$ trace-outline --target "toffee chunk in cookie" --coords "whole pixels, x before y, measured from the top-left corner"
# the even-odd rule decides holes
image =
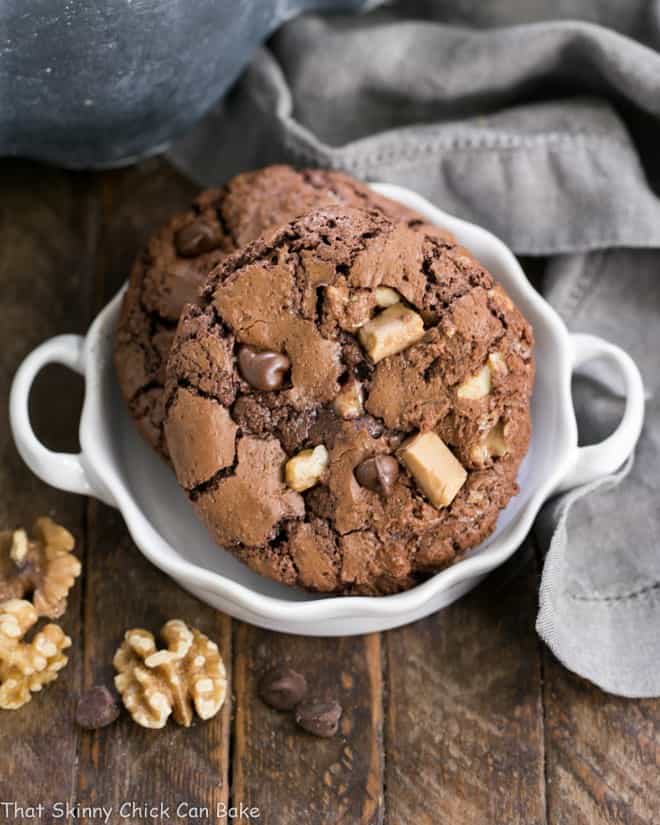
[[[166,392],[166,435],[177,477],[215,540],[261,574],[308,590],[346,594],[385,594],[407,589],[426,576],[454,562],[493,531],[499,511],[517,491],[516,474],[531,437],[529,405],[534,375],[531,328],[501,287],[471,255],[450,241],[390,220],[377,211],[324,207],[258,239],[211,271],[199,303],[184,310],[170,356]]]
[[[323,205],[368,206],[399,220],[405,220],[413,229],[429,228],[416,213],[375,193],[366,185],[340,172],[317,170],[297,171],[290,167],[278,165],[239,175],[222,188],[205,191],[195,201],[190,211],[174,216],[152,239],[133,265],[119,320],[115,351],[115,362],[120,385],[131,414],[145,438],[167,458],[168,452],[163,433],[163,387],[167,357],[182,307],[186,302],[194,302],[208,272],[224,258],[267,230]],[[435,229],[440,237],[450,235]]]

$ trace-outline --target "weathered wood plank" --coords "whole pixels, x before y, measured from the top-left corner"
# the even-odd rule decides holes
[[[547,767],[549,825],[657,825],[660,821],[660,700],[630,700],[608,695],[586,681],[568,672],[546,648],[544,655],[544,666]]]
[[[239,624],[235,640],[234,687],[236,705],[233,750],[232,805],[259,808],[261,825],[303,822],[307,825],[381,823],[383,810],[382,709],[381,647],[379,635],[334,639],[316,639],[278,634]],[[332,739],[319,739],[297,728],[292,714],[271,710],[257,696],[258,679],[269,668],[284,661],[307,677],[310,696],[338,699],[344,710],[339,733]]]
[[[68,175],[33,164],[5,160],[0,165],[0,289],[3,313],[0,331],[0,525],[3,530],[21,525],[30,528],[37,515],[49,514],[76,534],[78,556],[84,557],[84,499],[54,490],[41,482],[25,467],[13,444],[8,424],[8,397],[10,382],[21,359],[44,338],[63,332],[83,332],[89,320],[89,293],[93,231],[93,204],[88,176]],[[81,586],[78,582],[69,599],[69,609],[60,623],[73,640],[68,663],[56,682],[34,696],[31,702],[18,711],[0,711],[0,800],[47,806],[73,800],[78,736],[73,717],[81,679],[81,632],[80,609]],[[47,369],[37,381],[31,404],[33,425],[42,439],[53,449],[71,451],[78,449],[76,427],[81,399],[81,383],[64,369]],[[0,810],[0,820],[9,822],[14,815]],[[51,822],[48,812],[38,821]]]
[[[122,802],[151,803],[168,807],[171,820],[175,819],[178,805],[210,810],[208,821],[222,823],[215,815],[217,806],[227,802],[231,700],[230,696],[219,716],[205,723],[198,722],[189,730],[170,722],[164,731],[141,730],[126,714],[111,728],[82,736],[78,798],[81,803],[109,805],[120,815]],[[219,644],[229,675],[231,671],[231,624],[228,617],[202,604],[149,564],[132,543],[119,513],[97,502],[91,502],[88,510],[89,542],[85,616],[85,685],[101,682],[110,685],[113,676],[112,657],[128,627],[143,627],[157,634],[166,620],[177,617],[200,629]],[[133,258],[147,238],[172,212],[186,207],[195,189],[162,162],[155,159],[130,170],[108,173],[100,178],[99,191],[101,234],[97,252],[96,295],[97,310],[111,297],[125,279]],[[147,821],[137,812],[120,821],[130,823]]]
[[[536,566],[529,547],[463,600],[427,619],[387,634],[388,696],[386,715],[386,821],[391,825],[501,825],[534,825],[545,821],[543,732],[541,706],[539,651],[534,631]]]

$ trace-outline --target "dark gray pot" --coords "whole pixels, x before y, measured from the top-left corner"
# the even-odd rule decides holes
[[[260,43],[285,20],[303,11],[324,9],[349,10],[364,6],[363,0],[130,0],[5,0],[0,10],[0,154],[33,157],[73,168],[115,166],[160,150],[202,116],[236,78]]]

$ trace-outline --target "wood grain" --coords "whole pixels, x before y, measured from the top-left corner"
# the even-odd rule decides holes
[[[78,798],[81,804],[108,804],[121,814],[121,804],[150,802],[167,807],[171,818],[175,819],[179,805],[181,816],[174,821],[187,822],[185,811],[210,809],[210,821],[221,823],[225,820],[214,815],[218,805],[227,802],[231,700],[229,696],[220,714],[210,721],[185,730],[170,722],[164,731],[142,730],[126,715],[113,727],[82,736]],[[88,566],[85,611],[85,684],[112,684],[112,657],[128,627],[142,627],[156,634],[168,619],[179,618],[200,629],[218,643],[230,676],[231,672],[231,623],[227,616],[209,608],[185,592],[145,560],[129,538],[120,514],[98,502],[90,502],[88,509]],[[173,212],[187,206],[194,188],[161,162],[151,161],[132,170],[109,173],[98,178],[100,232],[96,255],[96,308],[107,302],[125,279],[133,259],[149,235]],[[120,821],[128,823],[145,822],[138,811]]]
[[[481,587],[458,603],[423,621],[387,634],[389,689],[386,728],[386,820],[393,825],[458,825],[534,825],[545,821],[543,732],[538,644],[534,632],[536,566],[530,550],[488,579]]]
[[[630,700],[607,695],[586,681],[566,671],[546,648],[544,652],[545,680],[548,816],[549,825],[658,825],[660,821],[660,700]]]
[[[62,624],[74,640],[69,664],[58,680],[18,712],[0,712],[0,799],[28,803],[78,802],[82,804],[164,803],[173,817],[177,803],[213,808],[219,802],[259,807],[259,825],[384,823],[395,825],[660,825],[660,701],[613,698],[569,673],[539,644],[534,632],[538,572],[529,546],[467,598],[422,622],[386,634],[346,639],[312,639],[279,635],[234,622],[191,597],[147,563],[131,542],[120,515],[109,507],[48,488],[27,471],[14,449],[6,420],[9,382],[22,357],[43,339],[62,332],[84,332],[92,316],[124,281],[134,255],[149,235],[172,212],[185,207],[196,189],[157,158],[127,170],[100,174],[67,173],[16,161],[0,162],[0,282],[4,317],[0,332],[0,528],[32,523],[35,516],[48,512],[74,531],[85,568]],[[197,625],[218,641],[233,679],[234,695],[217,718],[186,731],[171,724],[164,732],[143,731],[125,716],[116,725],[92,734],[78,732],[73,720],[77,695],[84,685],[112,680],[111,658],[127,627],[144,626],[155,632],[173,615]],[[308,675],[312,693],[337,697],[346,709],[340,734],[332,740],[318,740],[296,728],[292,716],[267,709],[256,696],[258,677],[270,664],[284,659]],[[30,408],[38,434],[55,450],[76,450],[81,383],[64,369],[50,368],[38,379]],[[39,822],[95,825],[98,819],[56,819],[48,812]],[[145,823],[139,814],[120,819],[116,812],[113,823]],[[223,823],[212,809],[208,818],[173,821]]]
[[[30,529],[37,515],[49,514],[76,534],[76,553],[84,559],[84,500],[58,491],[40,482],[24,465],[13,444],[7,421],[9,384],[22,357],[45,338],[65,331],[83,332],[90,314],[89,291],[93,229],[89,217],[93,205],[87,176],[68,175],[26,163],[4,161],[0,165],[0,287],[3,313],[0,331],[0,529],[24,525]],[[49,805],[59,801],[71,801],[75,787],[77,735],[73,721],[76,698],[81,681],[80,582],[70,595],[68,612],[60,623],[73,640],[68,664],[58,679],[18,711],[0,711],[0,800]],[[77,435],[72,422],[77,420],[81,401],[80,382],[62,369],[48,369],[38,378],[31,404],[31,418],[39,436],[54,450],[77,450]],[[50,814],[45,814],[42,822],[51,822]]]
[[[379,635],[332,639],[316,639],[278,634],[239,624],[235,640],[234,685],[236,707],[233,747],[232,803],[259,808],[261,825],[281,825],[300,822],[306,825],[374,824],[382,822],[383,804],[381,647]],[[338,735],[330,739],[319,739],[299,730],[292,714],[271,710],[257,696],[258,681],[263,672],[279,662],[285,662],[308,677],[309,695],[337,699],[345,710]]]

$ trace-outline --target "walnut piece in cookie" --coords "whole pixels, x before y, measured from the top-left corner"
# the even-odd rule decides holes
[[[358,418],[364,414],[364,395],[361,383],[356,378],[352,378],[342,388],[334,399],[333,406],[334,410],[341,418],[348,419],[354,419]]]
[[[72,641],[57,625],[47,624],[29,642],[23,641],[24,636],[36,623],[39,617],[36,609],[30,602],[18,599],[11,599],[0,604],[0,709],[15,710],[30,701],[32,693],[41,690],[43,686],[55,680],[59,672],[66,664],[68,660],[63,651],[70,647]]]
[[[500,419],[486,434],[482,441],[473,447],[471,458],[474,463],[478,466],[484,466],[491,462],[494,457],[502,457],[506,455],[509,449],[508,443],[506,437],[506,424]]]
[[[127,631],[122,644],[116,653],[113,662],[118,674],[115,678],[115,685],[134,721],[143,727],[157,729],[165,726],[170,715],[182,726],[190,727],[193,717],[193,707],[200,719],[207,720],[216,715],[224,703],[227,690],[227,679],[223,661],[216,644],[198,630],[187,626],[182,620],[176,619],[166,622],[160,633],[168,648],[161,650],[156,649],[154,636],[146,630],[132,629]]]
[[[24,529],[0,533],[0,601],[19,599],[31,594],[33,603],[38,615],[52,619],[61,617],[66,610],[68,593],[82,570],[80,562],[73,554],[75,540],[71,533],[48,517],[37,518],[33,530],[34,538],[29,539]]]
[[[493,386],[493,376],[505,376],[508,372],[505,359],[500,352],[495,351],[489,354],[486,365],[485,363],[478,372],[473,375],[468,377],[457,389],[457,394],[458,398],[470,400],[478,400],[487,396],[491,393]]]
[[[300,452],[288,461],[285,468],[285,474],[287,485],[297,492],[302,492],[314,486],[319,482],[328,466],[329,457],[328,452],[324,445],[319,445],[311,449],[306,449]]]

